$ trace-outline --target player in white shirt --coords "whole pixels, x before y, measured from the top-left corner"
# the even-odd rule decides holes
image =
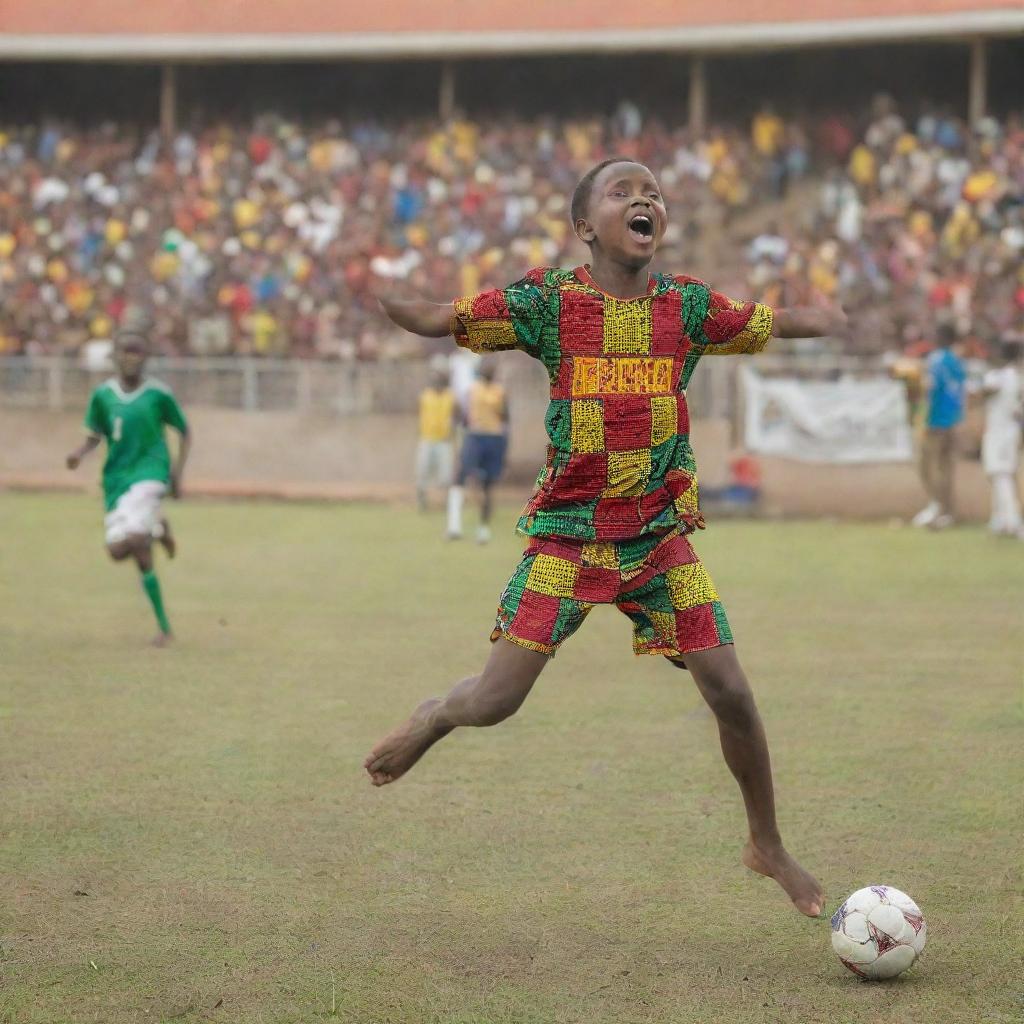
[[[996,365],[984,374],[981,391],[985,397],[985,427],[982,442],[982,461],[984,470],[991,482],[992,492],[990,531],[995,534],[1013,536],[1024,539],[1024,527],[1017,481],[1022,435],[1022,389],[1021,374],[1016,363],[1020,356],[1019,346],[1005,342],[997,352]]]

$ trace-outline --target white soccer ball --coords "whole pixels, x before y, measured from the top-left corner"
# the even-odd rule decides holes
[[[920,908],[908,895],[890,886],[874,885],[854,892],[837,910],[831,919],[833,948],[846,968],[865,979],[878,980],[895,977],[909,968],[923,951],[926,941],[926,924]]]

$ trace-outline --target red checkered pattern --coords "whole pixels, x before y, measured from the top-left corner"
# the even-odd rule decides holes
[[[551,404],[547,420],[550,443],[547,463],[538,479],[538,489],[519,522],[519,531],[529,536],[615,541],[701,527],[696,467],[689,441],[689,419],[685,391],[692,373],[702,355],[757,352],[771,337],[772,309],[754,302],[735,302],[688,276],[651,275],[647,294],[625,300],[603,292],[583,267],[573,271],[544,269],[531,271],[517,284],[456,301],[453,331],[459,344],[480,352],[518,348],[541,360],[549,371]]]

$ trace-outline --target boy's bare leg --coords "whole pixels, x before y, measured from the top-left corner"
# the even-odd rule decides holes
[[[488,726],[497,724],[515,713],[522,704],[547,661],[549,656],[518,646],[501,637],[493,645],[484,672],[459,682],[444,699],[431,699],[422,703],[405,722],[379,741],[363,763],[374,785],[381,786],[393,782],[408,771],[431,746],[458,726]]]
[[[775,879],[802,913],[811,917],[818,917],[825,906],[821,885],[785,849],[777,826],[770,758],[765,732],[748,682],[731,645],[724,645],[707,651],[686,653],[686,663],[702,695],[717,718],[724,757],[741,789],[751,834],[742,855],[743,863],[752,870]]]
[[[165,518],[160,520],[160,527],[155,538],[161,545],[164,549],[169,559],[174,559],[176,552],[176,540],[171,529],[169,521]]]

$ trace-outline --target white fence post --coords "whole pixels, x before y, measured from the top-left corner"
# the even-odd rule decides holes
[[[296,403],[297,411],[301,413],[308,413],[312,404],[312,366],[306,359],[299,362],[296,383]]]
[[[63,380],[64,362],[62,357],[56,357],[48,361],[47,376],[48,407],[51,411],[60,411],[63,407]]]
[[[242,398],[243,409],[251,412],[259,409],[259,391],[256,366],[251,358],[245,358],[242,367],[243,379]]]

